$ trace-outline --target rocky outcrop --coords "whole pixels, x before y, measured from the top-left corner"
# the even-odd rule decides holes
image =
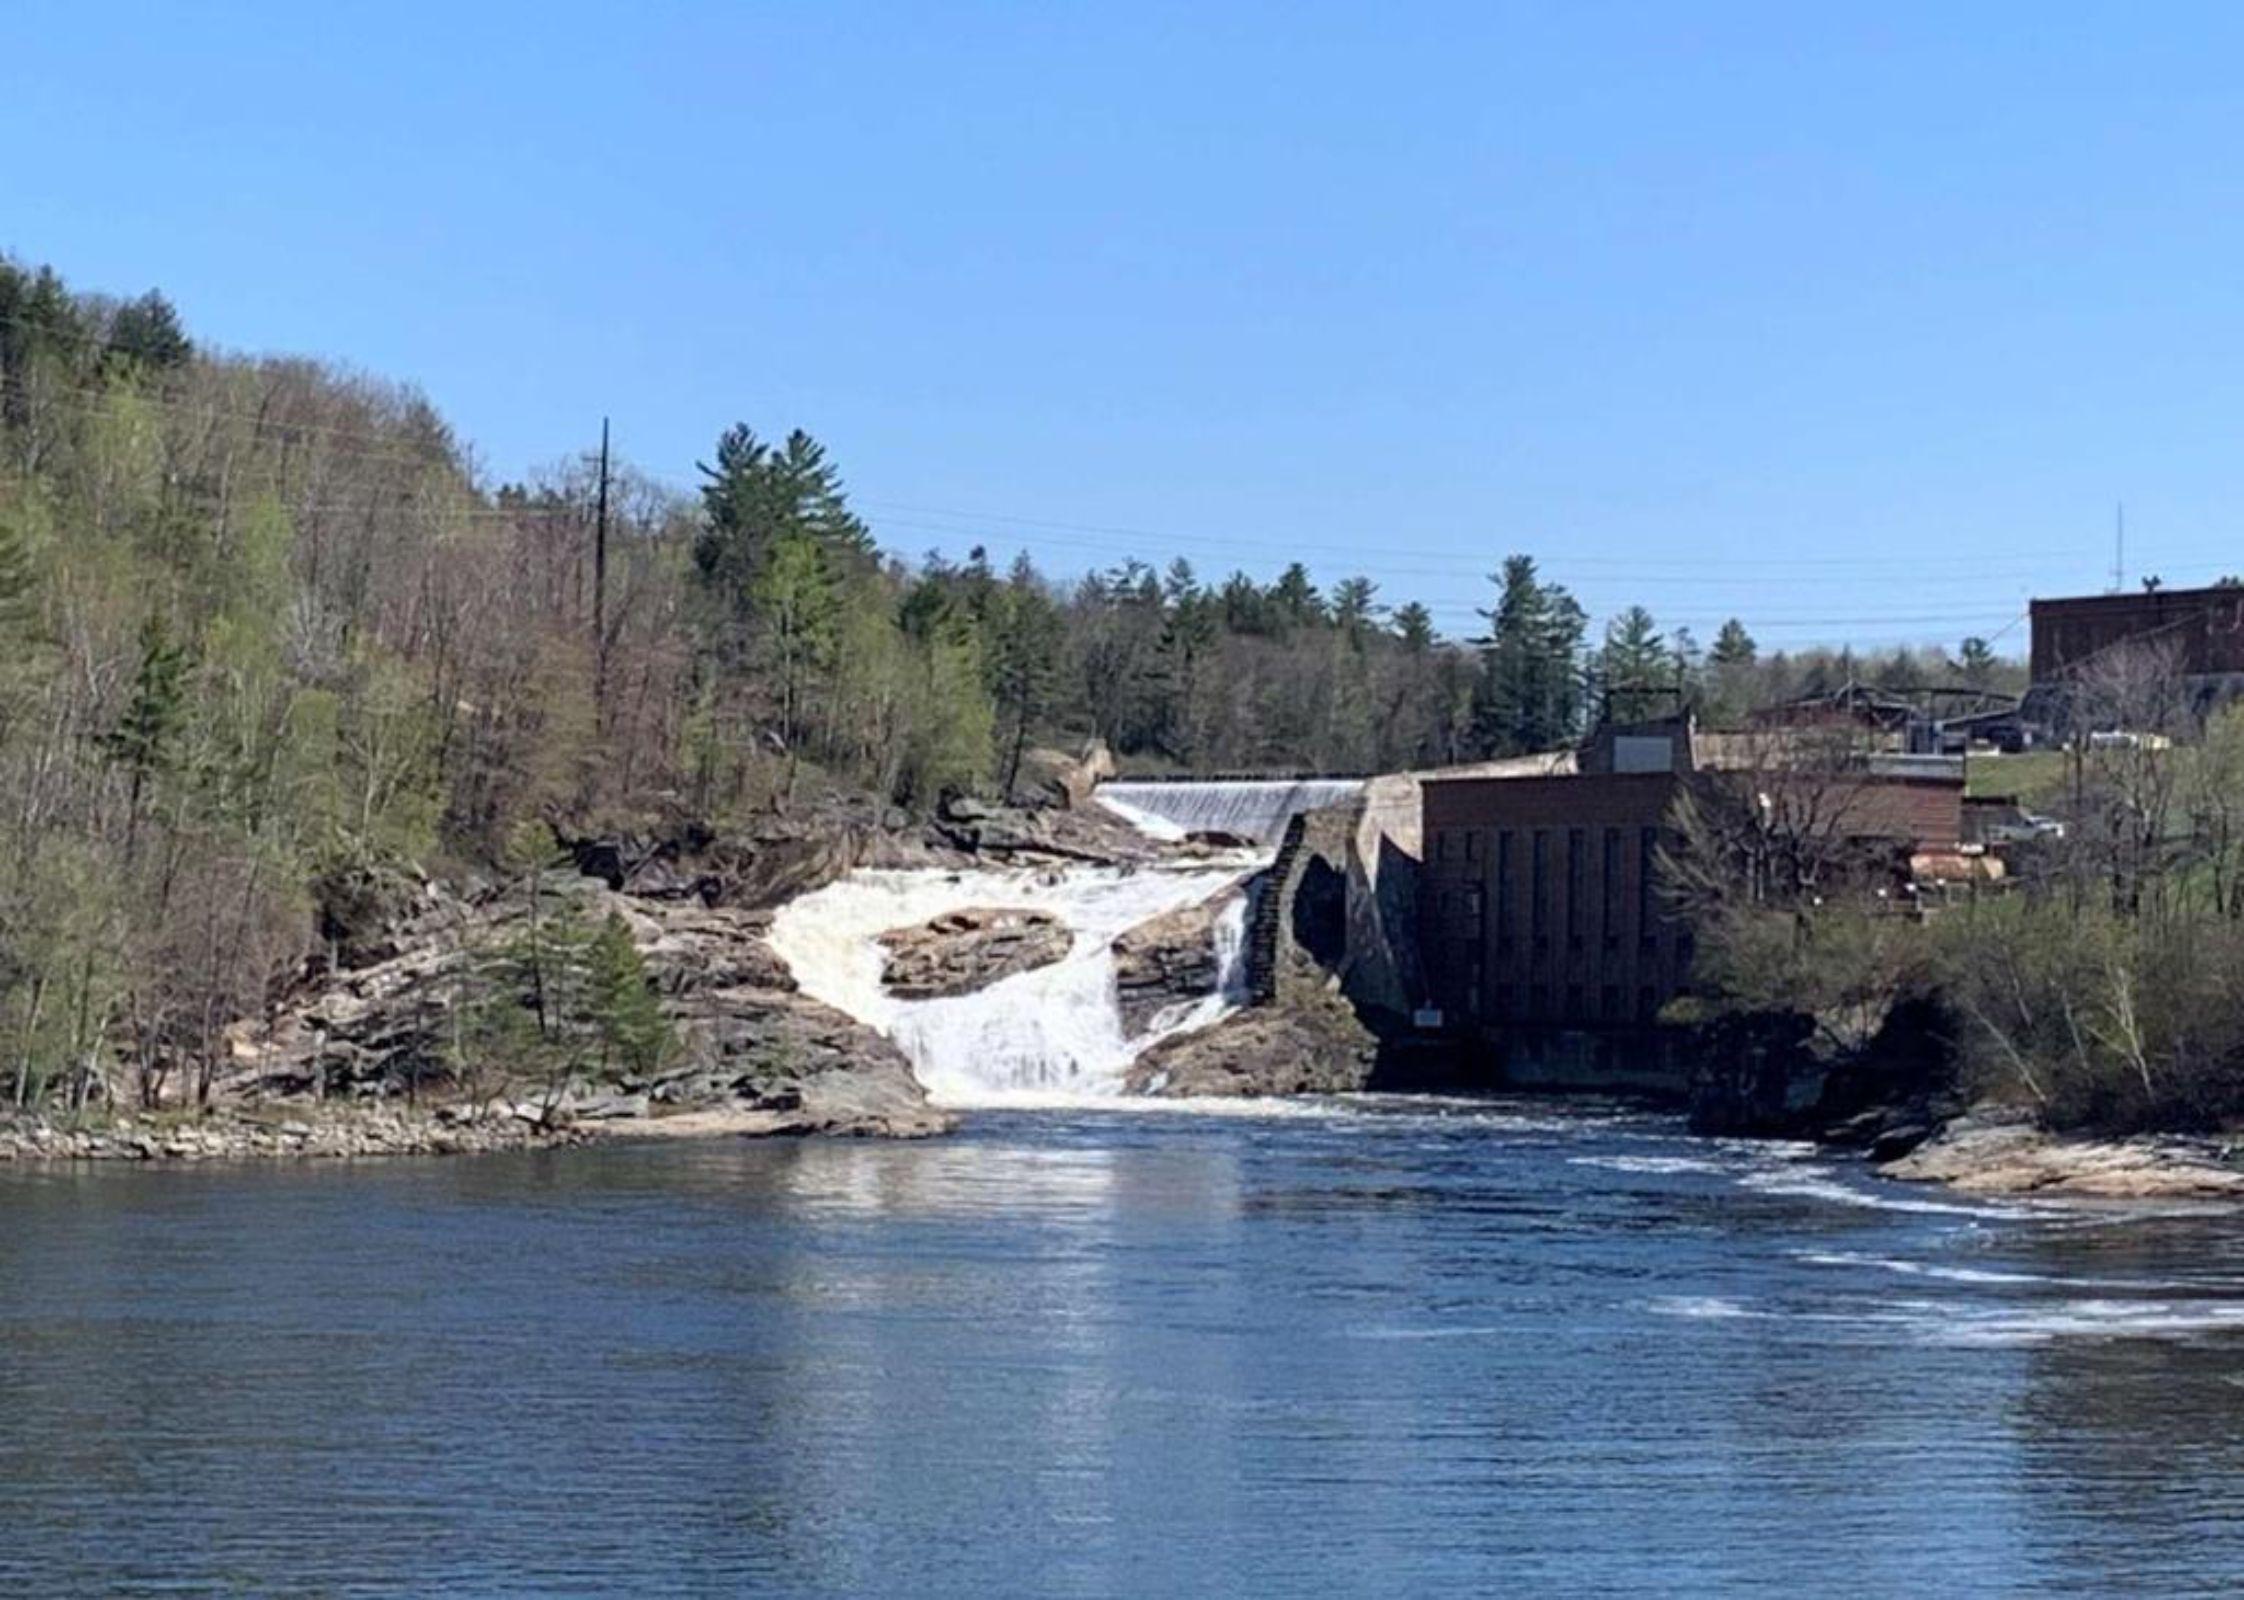
[[[673,1117],[731,1115],[740,1131],[918,1136],[945,1130],[953,1119],[932,1109],[900,1051],[870,1028],[804,995],[765,939],[769,914],[685,898],[622,895],[576,873],[553,873],[538,885],[542,916],[569,902],[587,925],[615,915],[628,927],[671,1023],[677,1046],[658,1072],[543,1087],[533,1098],[557,1128],[597,1122],[604,1134]],[[237,1026],[230,1039],[236,1068],[219,1083],[220,1106],[229,1114],[350,1118],[379,1130],[401,1100],[445,1105],[442,1134],[383,1133],[372,1152],[456,1146],[463,1118],[479,1104],[520,1102],[525,1094],[463,1060],[463,1009],[476,993],[478,956],[519,932],[530,912],[527,896],[517,889],[470,901],[440,895],[396,931],[397,955],[330,979],[265,1020]]]
[[[889,993],[901,999],[920,1000],[974,993],[1013,975],[1063,960],[1073,944],[1070,930],[1050,913],[1017,908],[967,908],[941,915],[925,924],[888,931],[878,940],[886,952],[881,982]]]
[[[931,1107],[906,1058],[891,1041],[837,1010],[792,992],[735,988],[699,991],[689,999],[677,1024],[683,1048],[679,1064],[646,1081],[624,1080],[621,1090],[647,1096],[650,1115],[731,1106],[777,1115],[779,1122],[761,1131],[917,1137],[948,1131],[956,1119]]]
[[[1108,864],[1145,863],[1161,857],[1163,847],[1102,806],[1062,807],[1004,806],[968,797],[948,799],[926,832],[929,848],[952,852],[952,860],[991,859],[1003,862],[1074,861]]]
[[[1141,1036],[1163,1013],[1217,993],[1222,979],[1217,943],[1217,923],[1243,890],[1232,886],[1196,904],[1158,915],[1125,931],[1112,941],[1119,1005],[1126,1037]]]
[[[1111,751],[1102,740],[1093,740],[1077,757],[1045,747],[1024,752],[1012,797],[1019,803],[1081,810],[1088,803],[1098,784],[1115,776],[1117,770]]]
[[[903,815],[834,802],[806,805],[799,815],[763,818],[743,830],[719,835],[695,824],[641,833],[615,832],[564,838],[561,842],[580,873],[643,901],[688,901],[743,910],[768,910],[832,881],[864,864],[913,865],[929,858]]]
[[[1942,1182],[1964,1192],[2097,1199],[2237,1198],[2244,1195],[2244,1164],[2235,1148],[2209,1139],[2169,1136],[2090,1139],[2055,1134],[2038,1127],[2027,1113],[1983,1108],[1946,1124],[1907,1152],[1878,1166],[1882,1176],[1911,1181]]]
[[[1297,996],[1240,1011],[1208,1027],[1158,1041],[1133,1063],[1125,1084],[1131,1093],[1168,1096],[1264,1096],[1350,1092],[1365,1088],[1377,1058],[1377,1045],[1343,997],[1329,992],[1314,996]]]

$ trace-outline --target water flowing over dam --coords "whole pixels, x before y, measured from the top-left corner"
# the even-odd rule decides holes
[[[1364,789],[1364,779],[1303,778],[1246,780],[1202,779],[1168,781],[1118,780],[1100,785],[1094,798],[1156,837],[1181,838],[1194,833],[1222,833],[1268,845],[1276,845],[1290,819],[1297,814],[1353,799]]]
[[[1120,1094],[1125,1070],[1138,1054],[1165,1036],[1214,1022],[1245,1001],[1246,894],[1236,895],[1215,922],[1218,991],[1157,1015],[1133,1038],[1123,1023],[1111,944],[1116,936],[1154,917],[1198,904],[1239,881],[1259,863],[1247,858],[1188,869],[947,870],[861,871],[787,904],[775,916],[768,940],[806,993],[893,1037],[933,1099],[948,1105],[1059,1103]],[[1071,949],[1060,961],[1002,979],[975,993],[907,1001],[885,992],[880,934],[956,911],[987,906],[1049,912],[1072,932]]]

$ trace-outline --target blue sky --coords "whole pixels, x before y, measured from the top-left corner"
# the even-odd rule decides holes
[[[1529,549],[1599,615],[1637,599],[1701,635],[1735,612],[1768,644],[1954,640],[2010,623],[2028,595],[2108,584],[2115,502],[2127,504],[2130,569],[2185,583],[2243,565],[2244,448],[2244,7],[2013,5],[1092,5],[68,4],[13,0],[0,27],[0,247],[108,292],[163,287],[202,338],[238,348],[312,353],[420,384],[504,477],[588,442],[606,411],[633,460],[682,482],[726,422],[818,433],[892,549],[1026,548],[1061,573],[1131,555],[1269,575],[1297,555],[1326,581],[1359,569],[1463,634],[1502,553]]]

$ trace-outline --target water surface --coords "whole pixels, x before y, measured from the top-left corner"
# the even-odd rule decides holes
[[[2244,1221],[2224,1210],[1997,1205],[1876,1183],[1802,1150],[1690,1140],[1660,1117],[1540,1103],[1346,1104],[1257,1117],[1112,1113],[977,1115],[960,1138],[928,1143],[718,1143],[337,1166],[0,1172],[0,1593],[1174,1594],[2228,1592],[2244,1572]]]

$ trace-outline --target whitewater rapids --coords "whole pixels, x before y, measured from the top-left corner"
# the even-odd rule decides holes
[[[1240,882],[1262,862],[1244,859],[1209,866],[990,870],[861,870],[791,902],[777,912],[767,939],[807,994],[885,1033],[902,1049],[932,1101],[951,1107],[1055,1105],[1118,1097],[1128,1065],[1154,1042],[1219,1020],[1245,1002],[1245,930],[1248,894],[1235,895],[1216,921],[1219,988],[1200,1000],[1171,1007],[1134,1039],[1124,1033],[1111,945],[1116,936],[1156,916],[1198,904]],[[898,1000],[883,989],[881,933],[924,923],[944,913],[978,907],[1031,909],[1052,914],[1073,934],[1070,952],[1058,962],[1009,977],[971,994],[923,1000]]]

